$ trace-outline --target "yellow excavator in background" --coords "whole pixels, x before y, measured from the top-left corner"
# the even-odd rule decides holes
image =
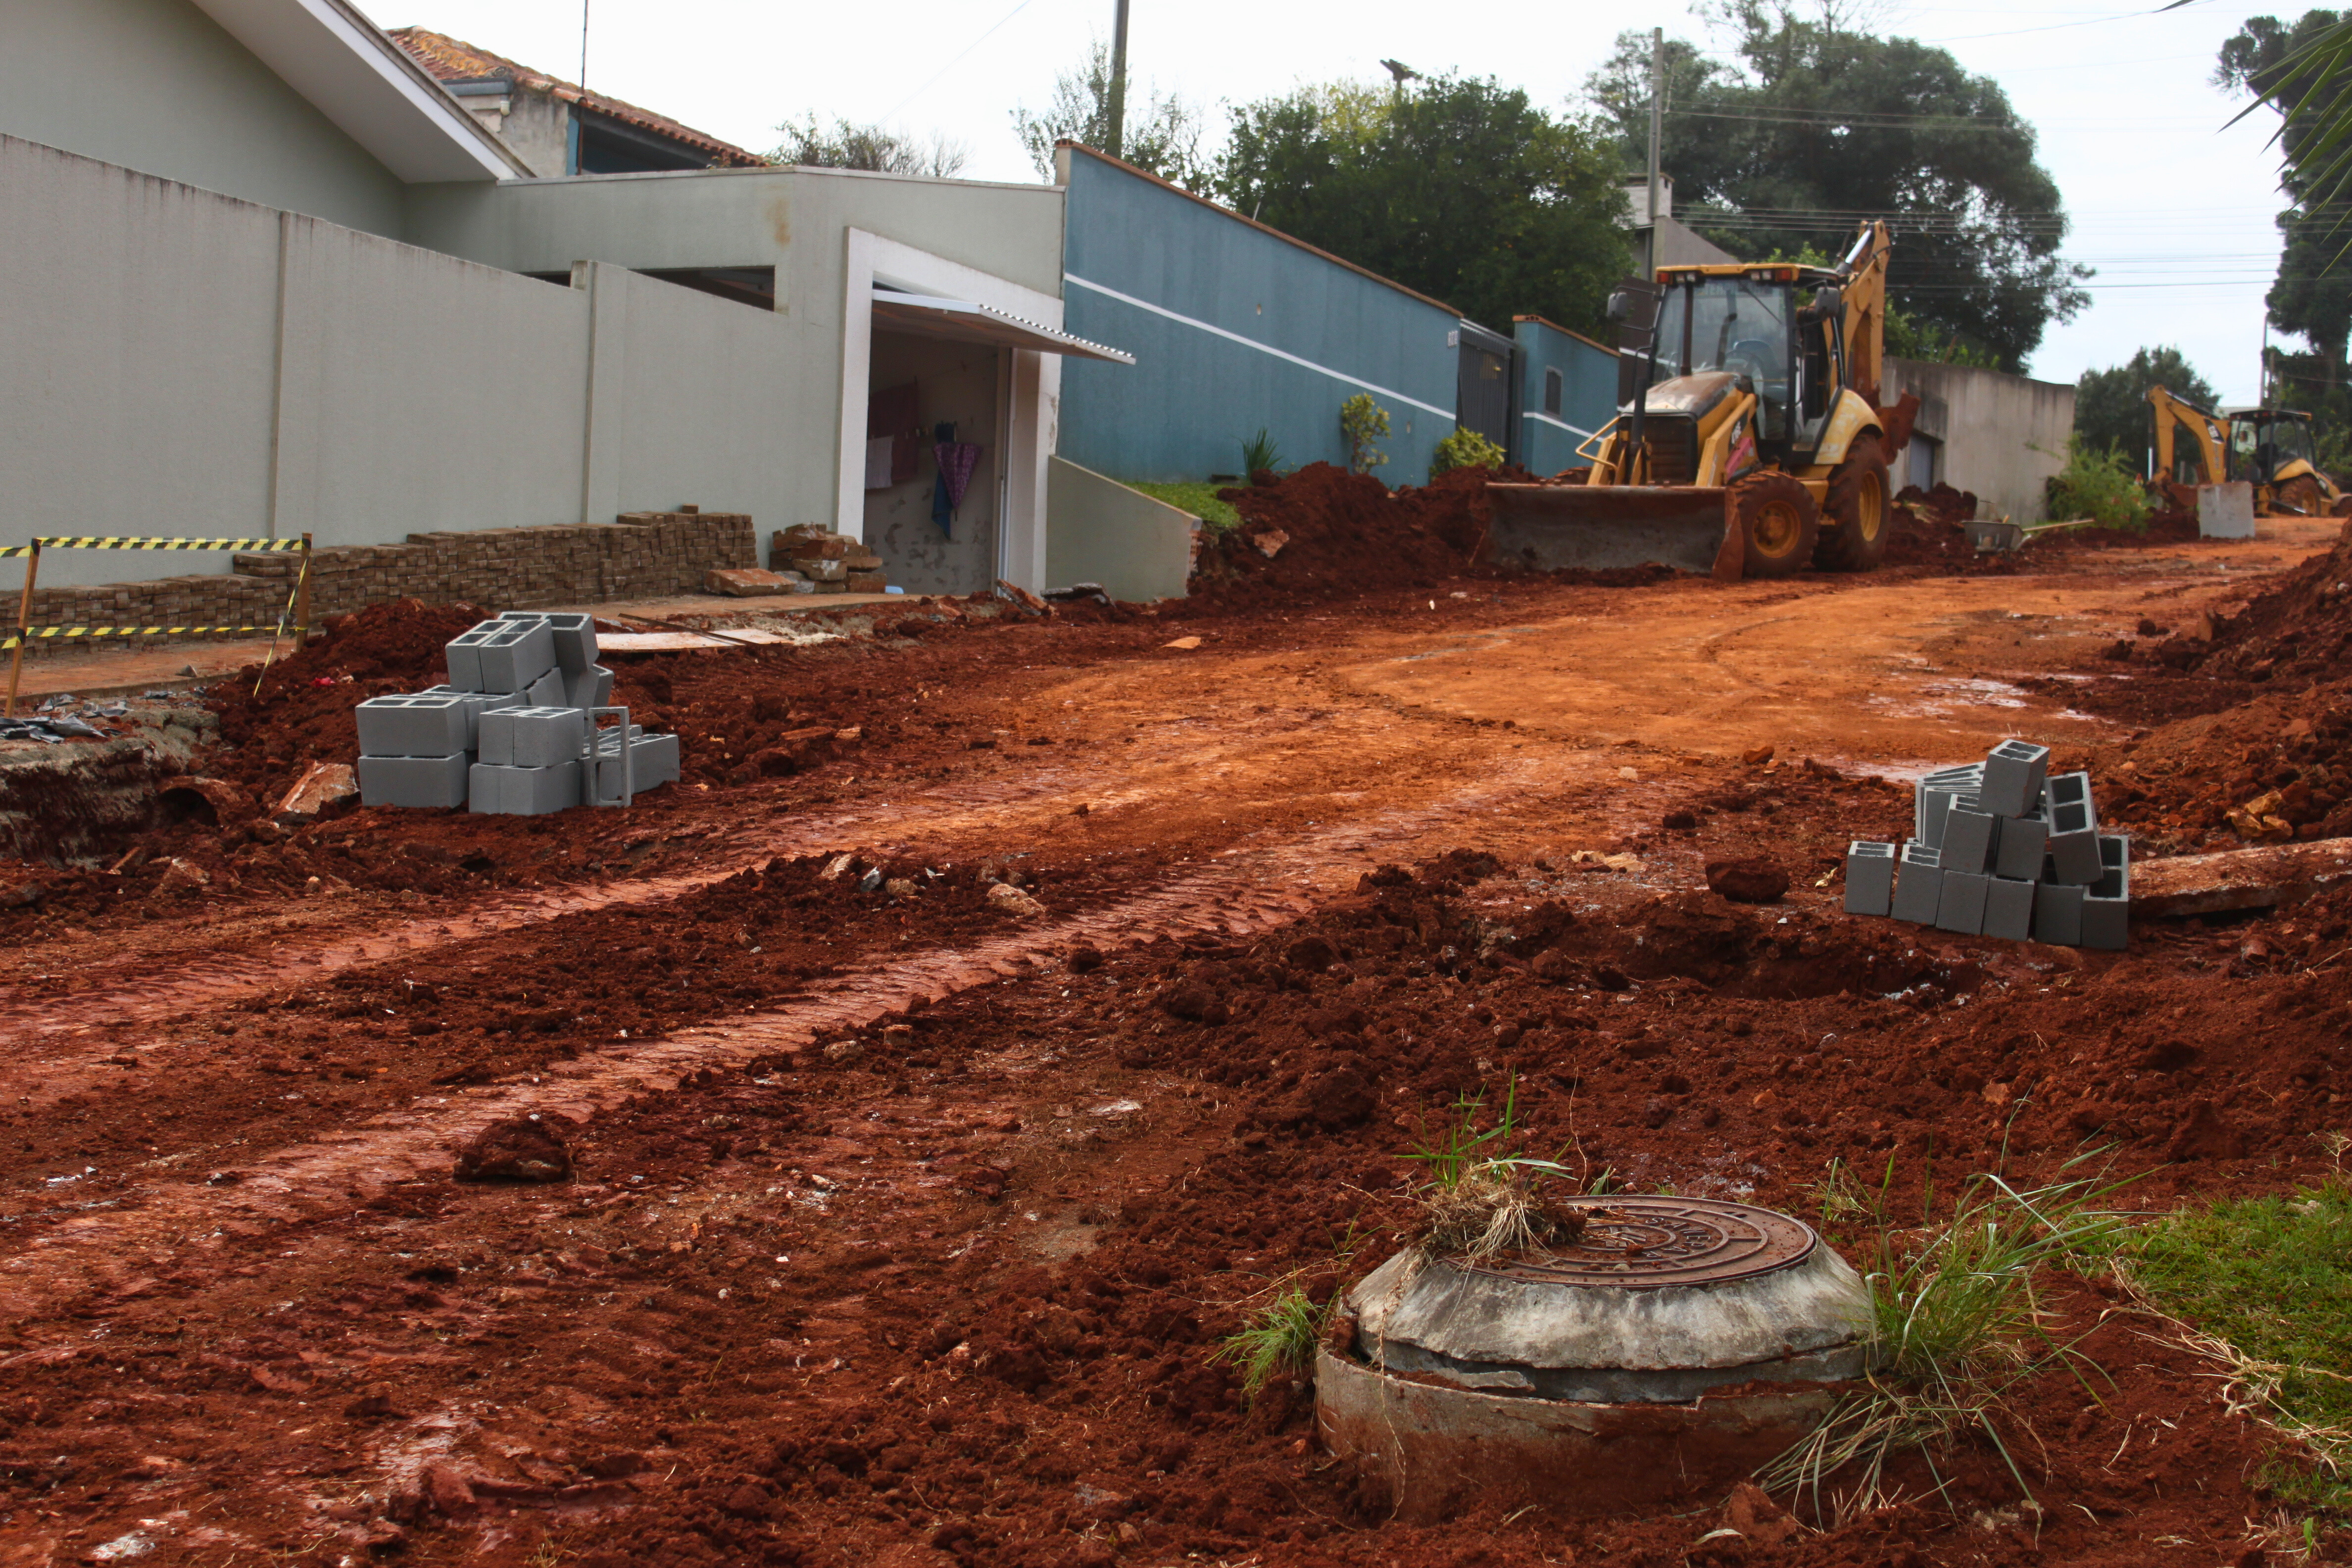
[[[1489,483],[1488,560],[1540,570],[1663,563],[1709,573],[1720,580],[1790,575],[1810,563],[1837,570],[1868,570],[1884,557],[1892,503],[1888,461],[1907,440],[1916,398],[1886,410],[1878,406],[1889,234],[1885,222],[1864,223],[1835,268],[1779,263],[1675,266],[1659,268],[1654,336],[1620,416],[1578,450],[1591,465],[1545,483]],[[1633,284],[1612,300],[1612,314],[1622,321],[1640,313]]]
[[[2152,487],[2242,481],[2252,484],[2255,515],[2344,515],[2352,510],[2352,499],[2316,467],[2310,415],[2302,412],[2262,407],[2230,409],[2218,415],[2189,403],[2158,384],[2148,390],[2152,426],[2147,479]]]

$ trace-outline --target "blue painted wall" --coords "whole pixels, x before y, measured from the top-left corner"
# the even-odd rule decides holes
[[[1365,391],[1390,415],[1389,462],[1372,471],[1390,486],[1425,483],[1433,447],[1454,429],[1458,352],[1446,342],[1460,318],[1442,305],[1356,270],[1082,149],[1064,149],[1068,188],[1065,236],[1065,331],[1133,353],[1135,366],[1065,361],[1057,452],[1071,461],[1115,479],[1167,481],[1239,472],[1240,443],[1265,426],[1291,467],[1348,458],[1338,419],[1341,404]]]
[[[1599,432],[1617,412],[1618,356],[1587,339],[1536,317],[1516,317],[1512,333],[1519,350],[1520,384],[1518,431],[1513,455],[1524,467],[1542,476],[1587,463],[1574,449],[1591,435]],[[1560,412],[1555,417],[1545,414],[1546,371],[1558,370],[1562,377]]]

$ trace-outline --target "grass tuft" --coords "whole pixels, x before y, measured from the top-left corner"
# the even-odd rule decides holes
[[[1245,1321],[1244,1328],[1222,1341],[1213,1359],[1236,1367],[1241,1373],[1244,1400],[1252,1404],[1266,1384],[1281,1374],[1305,1376],[1310,1370],[1331,1308],[1328,1303],[1318,1304],[1295,1281],[1279,1289],[1272,1300]]]
[[[1974,1431],[1991,1442],[2031,1506],[2040,1508],[2002,1431],[2008,1394],[2020,1383],[2053,1364],[2095,1371],[2085,1357],[2049,1331],[2037,1293],[2037,1278],[2048,1268],[2112,1253],[2117,1242],[2121,1217],[2097,1206],[2119,1184],[2075,1179],[2021,1191],[1997,1174],[1981,1174],[1967,1182],[1947,1223],[1897,1230],[1885,1212],[1884,1184],[1876,1199],[1874,1237],[1868,1246],[1873,1364],[1863,1387],[1841,1398],[1817,1431],[1770,1463],[1758,1478],[1769,1489],[1807,1496],[1819,1516],[1852,1517],[1897,1501],[1889,1467],[1904,1453],[1922,1452],[1940,1491],[1945,1483],[1935,1461],[1959,1434]]]

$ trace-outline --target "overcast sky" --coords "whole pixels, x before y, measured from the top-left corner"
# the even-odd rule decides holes
[[[2279,251],[2275,158],[2265,144],[2276,122],[2267,110],[2225,131],[2239,105],[2209,84],[2219,44],[2263,6],[2203,0],[2158,16],[2148,0],[2134,7],[2009,4],[1885,5],[1871,28],[1948,46],[1967,68],[1993,77],[2041,134],[2041,160],[2057,179],[2074,226],[2065,254],[2098,268],[2091,307],[2071,324],[2053,327],[2030,364],[2033,375],[2067,382],[2152,343],[2176,343],[2231,404],[2254,400],[2265,291]],[[1015,104],[1045,105],[1055,72],[1077,60],[1091,33],[1108,36],[1114,0],[898,0],[893,5],[779,4],[771,0],[591,0],[585,83],[752,149],[773,146],[778,122],[811,111],[927,134],[940,130],[969,147],[968,178],[1034,179],[1010,124]],[[1472,14],[1392,0],[1364,0],[1345,8],[1250,0],[1133,0],[1129,57],[1135,82],[1216,108],[1339,77],[1386,82],[1379,58],[1393,57],[1422,71],[1492,75],[1555,109],[1570,107],[1618,28],[1658,26],[1720,51],[1726,47],[1683,3],[1488,6]],[[566,79],[581,73],[581,0],[364,0],[380,24],[436,29]]]

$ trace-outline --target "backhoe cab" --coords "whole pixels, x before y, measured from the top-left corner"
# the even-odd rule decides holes
[[[2231,409],[2217,415],[2179,398],[2161,386],[2152,386],[2147,394],[2153,427],[2148,454],[2148,480],[2153,487],[2242,481],[2252,485],[2255,515],[2323,516],[2352,513],[2352,499],[2316,467],[2311,416],[2299,411],[2255,407]]]
[[[1490,485],[1497,514],[1492,552],[1540,568],[1666,563],[1726,577],[1788,575],[1811,563],[1843,571],[1874,567],[1884,555],[1891,496],[1885,419],[1877,406],[1888,233],[1884,224],[1866,224],[1837,268],[1771,264],[1669,267],[1659,270],[1654,351],[1643,357],[1633,399],[1579,452],[1591,459],[1591,470],[1544,485]],[[1612,315],[1633,314],[1642,303],[1628,293],[1612,300]]]

